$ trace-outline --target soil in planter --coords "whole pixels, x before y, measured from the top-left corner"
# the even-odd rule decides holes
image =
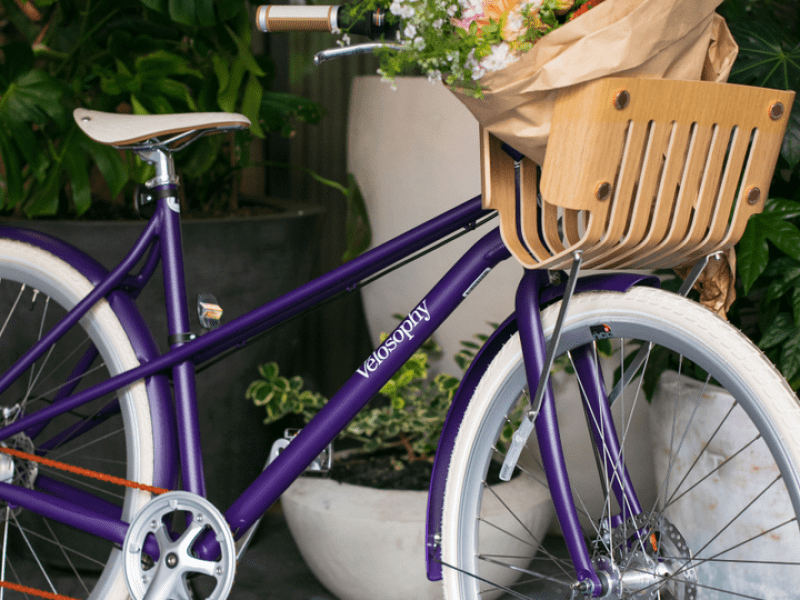
[[[427,460],[422,460],[409,463],[404,461],[402,470],[395,467],[399,462],[399,454],[394,453],[377,453],[369,455],[356,455],[334,461],[328,477],[336,481],[378,489],[397,490],[426,491],[429,487],[433,464]],[[500,465],[492,462],[490,466],[488,479],[490,483],[499,483]]]

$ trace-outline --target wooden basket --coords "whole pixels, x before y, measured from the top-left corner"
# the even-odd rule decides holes
[[[540,188],[537,184],[537,165],[524,157],[519,164],[520,198],[515,193],[515,162],[493,135],[481,130],[481,157],[484,207],[500,212],[502,237],[512,253],[526,268],[564,269],[571,264],[574,251],[582,250],[584,267],[598,269],[648,269],[679,266],[733,246],[742,236],[748,217],[763,210],[795,93],[721,83],[623,78],[606,78],[560,90],[555,107]]]

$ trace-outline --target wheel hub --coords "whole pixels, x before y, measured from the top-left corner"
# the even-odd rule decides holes
[[[0,454],[0,481],[29,489],[33,489],[38,473],[38,463],[23,458],[13,457],[7,454]],[[35,447],[30,438],[22,432],[11,437],[5,442],[0,443],[2,447],[20,451],[30,454],[34,453]],[[6,520],[8,512],[4,508],[8,505],[0,500],[0,523]],[[12,507],[10,513],[17,516],[23,510],[18,507]]]
[[[601,557],[595,561],[595,567],[603,585],[604,593],[600,598],[617,599],[629,598],[639,600],[695,600],[697,596],[697,574],[690,548],[681,534],[664,516],[650,521],[643,515],[637,515],[616,528],[611,536],[613,557]]]

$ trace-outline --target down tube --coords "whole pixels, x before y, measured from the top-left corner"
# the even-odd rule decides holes
[[[499,230],[495,229],[477,242],[444,276],[383,343],[364,362],[344,385],[280,455],[262,473],[229,508],[225,517],[236,535],[242,533],[273,504],[288,487],[323,450],[465,298],[493,267],[511,256],[501,241]]]

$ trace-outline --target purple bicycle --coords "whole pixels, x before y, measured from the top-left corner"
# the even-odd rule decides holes
[[[655,199],[631,192],[634,201],[654,201],[644,233],[635,231],[636,218],[597,217],[589,205],[553,210],[545,178],[541,196],[530,197],[531,167],[524,157],[487,150],[493,160],[510,161],[510,186],[492,176],[492,205],[475,198],[279,298],[196,338],[191,329],[183,272],[177,180],[171,155],[202,135],[249,126],[244,116],[229,114],[127,116],[77,110],[74,117],[92,139],[137,153],[157,171],[136,202],[153,213],[129,254],[110,273],[90,257],[57,239],[22,229],[0,227],[0,315],[2,420],[0,455],[0,593],[8,597],[191,599],[190,579],[204,576],[213,584],[207,598],[225,599],[231,589],[237,560],[260,517],[305,470],[495,265],[514,256],[565,270],[526,269],[516,294],[516,312],[500,325],[472,362],[453,401],[440,441],[430,487],[427,538],[429,579],[443,579],[446,598],[538,597],[541,580],[556,586],[560,598],[629,598],[687,600],[706,598],[789,598],[800,573],[800,406],[790,387],[758,349],[731,325],[685,296],[710,256],[737,241],[725,233],[715,248],[707,244],[714,222],[692,244],[673,237],[669,225],[655,241],[647,237],[659,228],[660,195],[680,204],[690,197],[696,221],[705,195],[722,204],[726,231],[733,227],[735,207],[764,203],[750,183],[750,157],[763,158],[754,126],[710,124],[708,137],[697,118],[684,134],[673,119],[662,130],[653,116],[641,136],[627,117],[620,155],[637,170],[589,190],[603,206],[624,207],[624,186],[660,189]],[[195,367],[465,228],[478,230],[475,242],[379,348],[233,504],[222,511],[206,500],[195,395]],[[583,410],[567,416],[585,426],[597,466],[596,492],[589,495],[571,485],[556,407],[566,393],[578,398]],[[700,260],[679,294],[662,291],[654,275],[606,270],[578,278],[582,266],[619,269],[646,255],[658,267],[673,252]],[[171,350],[160,353],[134,302],[160,263],[163,269]],[[638,473],[628,468],[630,423],[640,415],[651,424],[652,467]],[[548,524],[535,522],[525,505],[551,501],[567,553],[557,555],[540,546]],[[530,202],[541,209],[530,223],[508,218],[502,199],[511,207]],[[692,191],[692,167],[672,168],[671,157],[711,170]],[[628,160],[635,144],[654,151]],[[486,205],[501,211],[501,227],[483,226],[498,215]],[[499,533],[507,542],[500,551],[492,540]],[[608,111],[622,111],[618,94]],[[592,238],[594,222],[607,229]],[[610,231],[622,219],[621,234]]]

